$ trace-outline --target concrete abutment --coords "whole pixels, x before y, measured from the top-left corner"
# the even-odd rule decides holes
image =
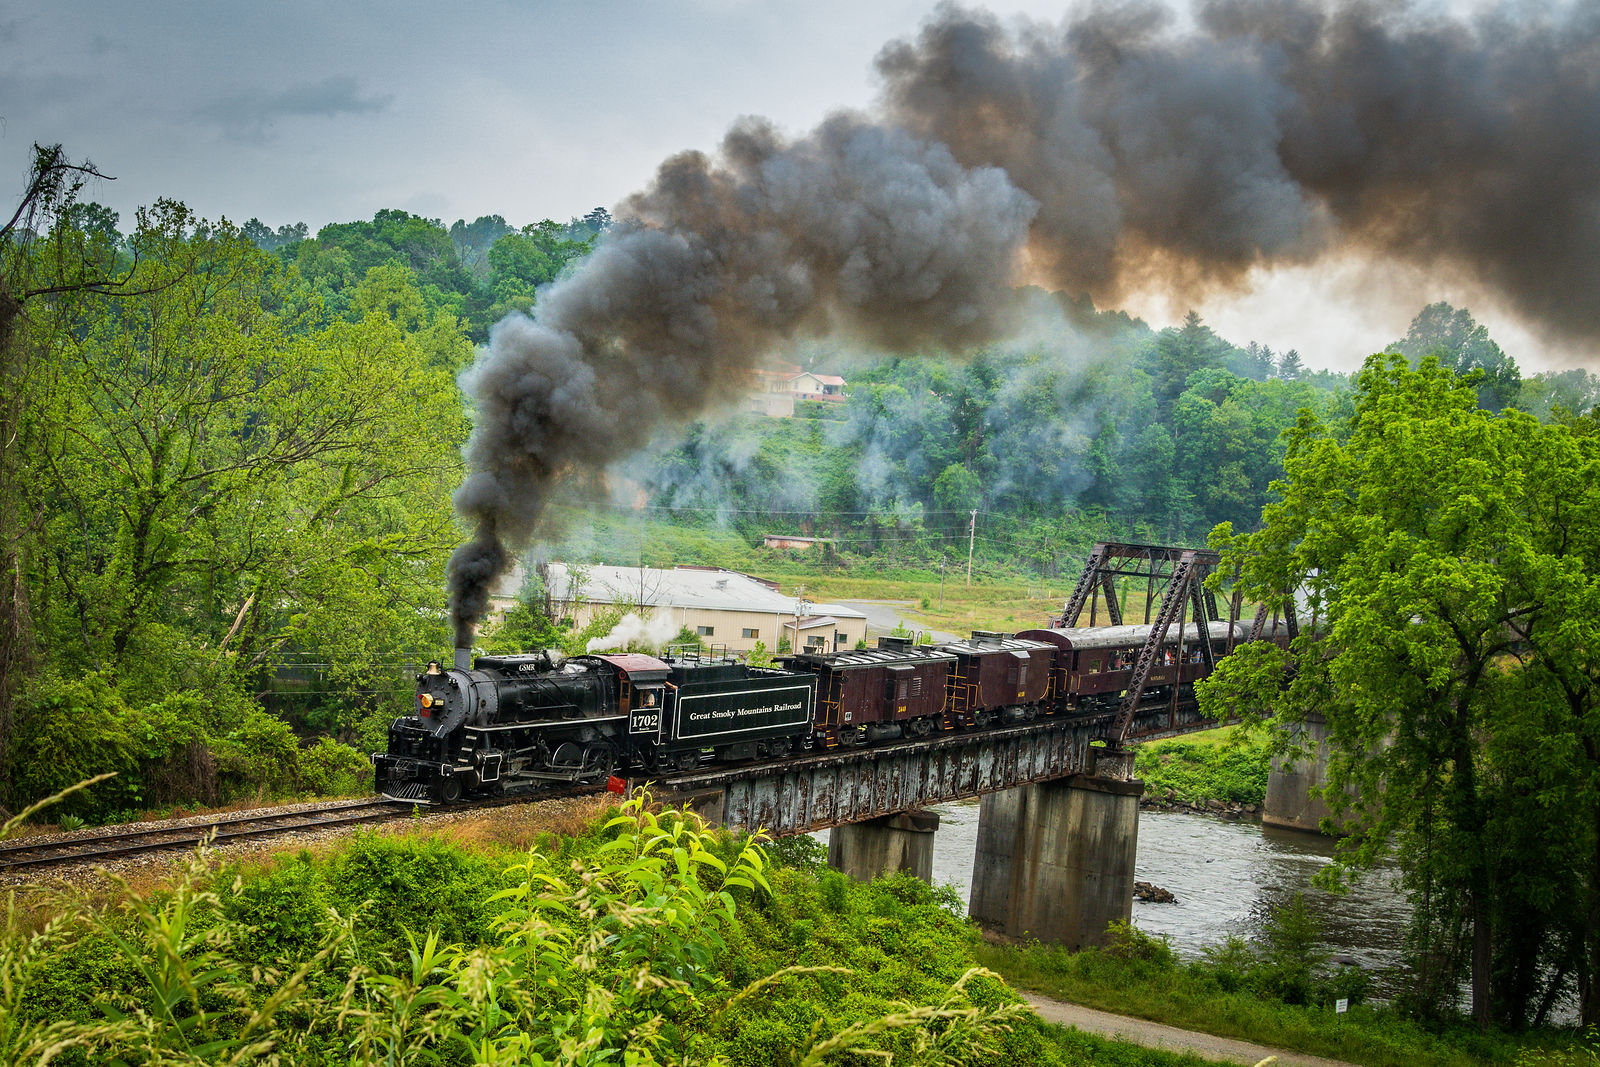
[[[827,861],[830,866],[860,881],[870,881],[885,875],[903,871],[931,883],[934,839],[941,817],[935,812],[919,810],[899,813],[862,822],[830,828]]]
[[[1311,712],[1296,727],[1300,734],[1299,741],[1307,753],[1291,763],[1281,757],[1273,757],[1262,814],[1263,825],[1320,833],[1323,820],[1332,814],[1321,792],[1326,785],[1329,753],[1327,725],[1322,716]]]
[[[1097,750],[1094,773],[1071,776],[985,795],[982,799],[969,915],[981,925],[1008,938],[1035,938],[1074,949],[1104,943],[1108,924],[1131,919],[1139,803],[1144,783],[1131,779],[1132,753]]]

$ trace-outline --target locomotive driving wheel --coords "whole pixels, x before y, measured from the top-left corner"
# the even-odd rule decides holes
[[[595,744],[588,747],[584,752],[582,779],[590,781],[599,780],[611,776],[616,764],[615,751],[607,744]]]

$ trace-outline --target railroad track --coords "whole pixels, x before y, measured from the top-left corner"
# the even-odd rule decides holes
[[[214,844],[306,832],[325,828],[383,822],[409,816],[416,810],[423,817],[600,793],[602,786],[589,784],[497,798],[439,808],[418,809],[411,804],[378,797],[352,801],[335,801],[296,810],[217,816],[183,825],[157,826],[136,830],[108,829],[100,833],[44,842],[27,839],[0,843],[0,874],[22,869],[60,865],[79,865],[167,849],[192,848],[209,838]]]
[[[0,844],[0,873],[19,869],[64,864],[81,864],[174,848],[192,848],[208,838],[219,843],[340,826],[383,821],[409,814],[410,807],[383,798],[322,804],[290,812],[279,811],[255,814],[223,815],[183,825],[159,826],[137,830],[109,829],[101,833],[45,842],[22,840]]]

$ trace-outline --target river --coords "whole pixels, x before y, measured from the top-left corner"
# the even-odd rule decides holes
[[[1397,886],[1398,872],[1391,864],[1365,874],[1346,892],[1334,895],[1312,885],[1312,877],[1332,859],[1333,840],[1319,835],[1265,828],[1259,823],[1191,814],[1145,811],[1140,814],[1135,877],[1171,890],[1178,902],[1166,904],[1133,902],[1133,921],[1145,933],[1168,936],[1179,955],[1193,957],[1230,936],[1257,937],[1268,912],[1301,892],[1322,926],[1327,950],[1350,957],[1369,970],[1380,971],[1397,966],[1409,909]],[[955,886],[964,902],[969,897],[977,834],[979,804],[976,800],[935,806],[942,819],[935,841],[933,873],[935,883]]]

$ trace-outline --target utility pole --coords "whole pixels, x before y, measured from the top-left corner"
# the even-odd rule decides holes
[[[969,536],[969,551],[967,565],[967,586],[970,590],[971,582],[972,559],[975,536],[975,530],[976,508],[970,512]]]
[[[945,572],[947,561],[947,557],[941,554],[940,565],[939,610],[942,615],[944,604],[944,599],[943,595]]]
[[[798,655],[801,651],[800,642],[799,623],[805,603],[805,593],[806,587],[803,583],[796,588],[796,603],[794,619],[794,639],[791,646],[791,652]]]

